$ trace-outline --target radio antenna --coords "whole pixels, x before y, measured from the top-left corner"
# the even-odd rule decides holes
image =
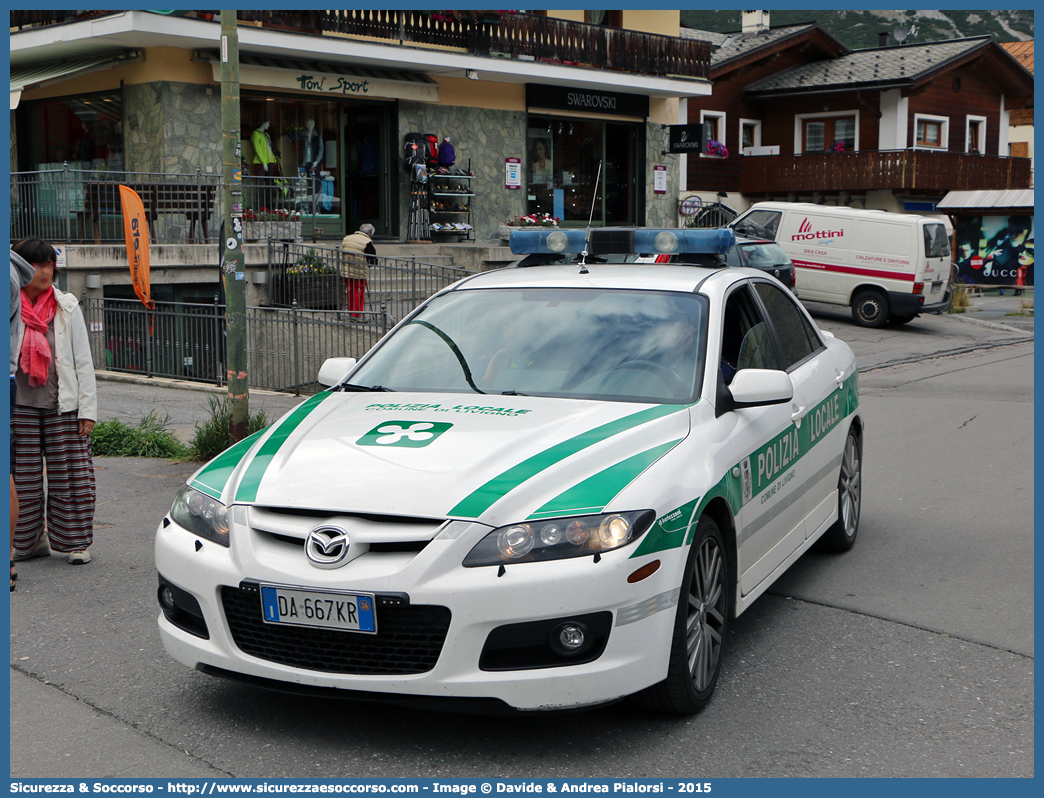
[[[592,197],[592,201],[587,228],[585,235],[584,249],[581,254],[580,274],[588,274],[589,272],[586,266],[586,258],[588,255],[588,244],[595,203],[600,185],[600,173],[602,165],[602,161],[600,159],[598,166]]]

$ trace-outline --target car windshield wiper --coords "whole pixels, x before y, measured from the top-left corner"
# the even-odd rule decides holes
[[[394,390],[380,385],[368,386],[346,383],[342,383],[337,386],[335,390],[361,392],[395,392]]]

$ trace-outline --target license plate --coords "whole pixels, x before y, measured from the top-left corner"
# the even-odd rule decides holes
[[[263,621],[272,624],[303,626],[376,634],[376,621],[373,594],[323,591],[267,585],[262,585],[260,590]]]

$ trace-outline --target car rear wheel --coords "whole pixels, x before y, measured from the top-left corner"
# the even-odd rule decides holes
[[[889,307],[887,298],[880,291],[864,290],[855,296],[852,306],[852,312],[855,322],[863,327],[878,328],[885,324],[889,316]]]
[[[832,552],[845,552],[852,548],[857,536],[861,505],[861,439],[854,428],[849,430],[843,454],[838,484],[838,519],[824,534],[817,543],[817,550]]]
[[[667,678],[636,696],[640,703],[655,710],[677,714],[691,714],[701,709],[709,702],[719,677],[731,604],[731,595],[724,539],[714,520],[705,515],[698,523],[694,541],[690,550],[682,583],[672,639]]]

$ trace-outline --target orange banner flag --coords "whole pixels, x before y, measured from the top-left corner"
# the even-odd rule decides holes
[[[146,218],[142,202],[138,194],[128,186],[119,185],[123,215],[125,238],[132,281],[136,294],[147,308],[153,309],[156,305],[151,299],[149,248],[149,242]]]

